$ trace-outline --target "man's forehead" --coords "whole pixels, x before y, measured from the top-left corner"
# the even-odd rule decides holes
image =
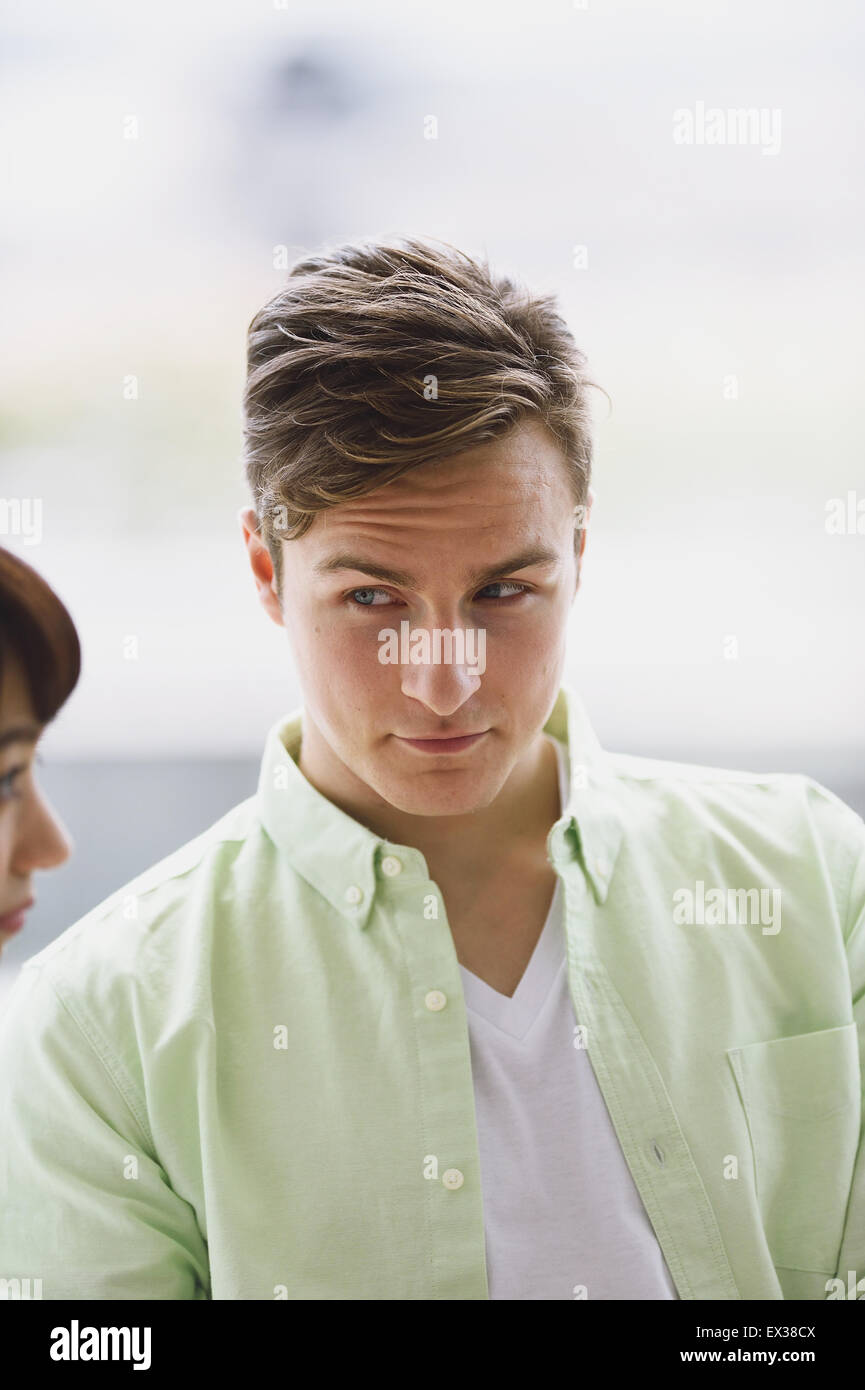
[[[374,575],[381,567],[390,566],[394,582],[407,582],[409,568],[416,574],[424,567],[446,564],[449,569],[468,574],[497,563],[513,565],[513,557],[527,556],[519,567],[549,562],[559,546],[566,544],[569,527],[567,498],[551,498],[548,491],[529,491],[493,501],[479,493],[472,493],[463,503],[439,503],[422,498],[403,498],[392,505],[380,502],[380,494],[339,505],[319,514],[301,541],[288,543],[288,551],[298,544],[295,554],[319,576],[353,568]],[[398,566],[403,572],[402,579],[395,576]]]
[[[318,514],[308,534],[315,530],[323,543],[337,534],[387,532],[397,533],[403,529],[438,530],[441,535],[518,527],[528,515],[538,515],[542,510],[554,513],[548,489],[526,483],[517,488],[502,489],[489,493],[475,483],[461,492],[403,491],[397,494],[381,489],[364,497],[337,504]]]
[[[454,468],[427,463],[364,495],[335,504],[318,514],[307,533],[321,544],[332,542],[336,533],[380,531],[383,536],[411,528],[422,530],[442,529],[442,534],[466,532],[500,531],[510,526],[517,532],[530,514],[537,519],[559,517],[570,496],[569,481],[562,471],[531,460],[518,469],[507,464],[461,468],[459,472]]]

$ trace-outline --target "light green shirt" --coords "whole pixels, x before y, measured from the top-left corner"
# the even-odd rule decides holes
[[[87,915],[25,965],[7,1001],[0,1034],[0,1279],[41,1280],[43,1299],[487,1299],[485,1238],[469,1039],[460,970],[441,894],[417,849],[383,840],[325,800],[298,771],[301,710],[269,733],[257,794]],[[865,825],[831,793],[803,776],[750,774],[608,754],[601,749],[574,694],[562,689],[545,729],[569,745],[570,803],[548,836],[548,855],[563,883],[569,986],[592,1064],[624,1154],[681,1299],[824,1299],[832,1276],[865,1278],[865,1150],[861,1132],[865,1001]]]

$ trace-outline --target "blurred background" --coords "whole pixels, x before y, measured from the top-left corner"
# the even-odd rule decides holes
[[[300,697],[285,636],[259,609],[236,517],[248,500],[239,463],[246,325],[300,254],[356,236],[438,235],[559,296],[564,311],[614,409],[599,396],[594,506],[567,667],[603,742],[612,749],[724,766],[807,772],[865,811],[863,593],[865,578],[863,427],[863,10],[850,0],[823,8],[791,0],[585,0],[440,0],[432,8],[410,0],[160,3],[137,9],[91,0],[66,5],[6,0],[3,27],[2,405],[0,499],[38,499],[28,535],[7,506],[1,542],[40,569],[71,610],[83,641],[81,685],[42,741],[42,782],[77,844],[70,862],[37,880],[38,905],[0,962],[0,994],[27,957],[141,869],[183,843],[254,791],[265,733]],[[743,136],[734,111],[756,112]]]

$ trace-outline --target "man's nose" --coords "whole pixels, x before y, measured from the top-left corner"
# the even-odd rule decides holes
[[[415,628],[409,635],[408,651],[400,650],[400,657],[408,656],[409,660],[401,663],[401,689],[404,694],[420,702],[440,718],[452,717],[477,691],[481,683],[481,672],[477,658],[477,634],[463,629],[449,629],[446,637],[443,630]]]

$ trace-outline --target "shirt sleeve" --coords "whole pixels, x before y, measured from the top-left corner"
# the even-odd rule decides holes
[[[31,963],[25,966],[7,998],[0,1020],[0,1280],[41,1281],[42,1299],[142,1300],[147,1299],[190,1300],[210,1298],[207,1248],[192,1207],[173,1190],[155,1154],[144,1108],[118,1061],[88,1037],[62,1001],[45,969]]]

